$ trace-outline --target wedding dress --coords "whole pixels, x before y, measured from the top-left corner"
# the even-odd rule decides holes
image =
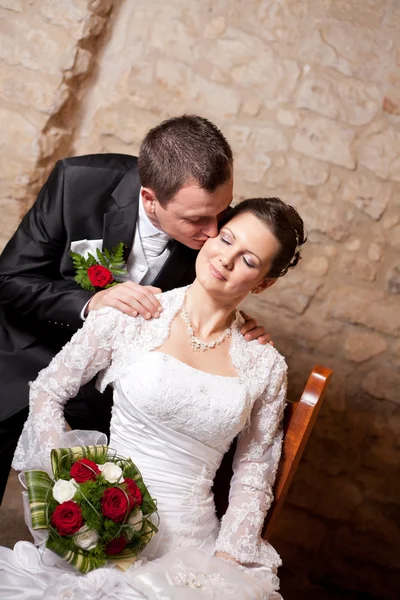
[[[111,598],[166,598],[213,598],[226,598],[230,589],[235,598],[278,598],[276,569],[282,563],[275,549],[260,537],[263,521],[272,500],[272,488],[281,451],[281,421],[285,402],[287,369],[284,359],[272,346],[246,341],[240,333],[241,318],[239,313],[233,326],[230,355],[238,377],[226,377],[200,371],[158,350],[168,337],[171,322],[183,305],[187,288],[181,288],[158,296],[164,308],[159,319],[150,321],[129,317],[111,307],[90,313],[84,325],[30,386],[30,414],[18,444],[13,463],[15,469],[49,469],[50,449],[64,445],[65,425],[62,405],[99,371],[98,387],[102,391],[110,383],[114,388],[114,403],[111,424],[110,447],[122,456],[131,457],[140,470],[151,495],[156,499],[160,518],[159,531],[140,556],[150,561],[123,573],[114,568],[103,568],[83,576],[72,571],[51,553],[26,542],[19,542],[12,551],[0,547],[0,598],[74,598],[72,590],[79,590],[79,600]],[[215,514],[212,483],[223,456],[239,433],[228,509],[220,524]],[[226,552],[248,568],[242,568],[213,557],[215,551]],[[203,562],[204,571],[196,571],[195,566]],[[247,574],[261,575],[263,580]],[[21,595],[12,595],[17,588]]]

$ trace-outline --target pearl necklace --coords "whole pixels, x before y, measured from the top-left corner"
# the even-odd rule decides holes
[[[182,317],[186,324],[188,333],[191,341],[191,347],[193,351],[206,351],[214,348],[221,343],[231,335],[232,331],[232,327],[233,323],[227,328],[225,330],[221,336],[215,340],[207,343],[201,340],[195,335],[192,324],[191,324],[186,307],[184,306],[182,309]]]

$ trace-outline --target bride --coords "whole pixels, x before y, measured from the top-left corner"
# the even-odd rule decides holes
[[[63,405],[78,392],[79,388],[101,371],[98,381],[100,391],[112,383],[114,392],[110,447],[120,455],[133,459],[158,507],[161,528],[141,555],[149,561],[124,573],[116,568],[99,569],[84,576],[71,571],[50,552],[27,542],[18,542],[13,551],[0,547],[0,598],[75,598],[71,590],[78,590],[80,599],[125,598],[192,598],[226,598],[228,586],[236,585],[235,598],[278,598],[276,571],[282,562],[273,547],[261,538],[262,523],[273,498],[272,489],[282,446],[281,421],[285,403],[287,367],[282,356],[272,346],[246,342],[240,334],[241,317],[236,308],[249,292],[257,294],[267,289],[300,260],[299,249],[305,240],[303,222],[295,209],[276,198],[247,200],[236,206],[216,238],[210,238],[199,253],[196,264],[197,277],[192,285],[159,295],[163,310],[160,319],[151,321],[130,317],[110,307],[91,312],[83,326],[30,386],[30,413],[14,455],[14,469],[49,469],[50,449],[65,445],[66,424],[63,417]],[[225,452],[239,433],[228,509],[220,524],[216,516],[212,492],[213,479]],[[178,564],[187,574],[159,579],[169,569],[176,570]],[[262,596],[255,593],[262,581],[248,573],[264,577]],[[201,595],[201,588],[213,585],[213,594]],[[195,567],[200,569],[203,583],[196,584]],[[241,593],[239,575],[248,582]],[[213,576],[205,574],[206,569],[213,570]]]

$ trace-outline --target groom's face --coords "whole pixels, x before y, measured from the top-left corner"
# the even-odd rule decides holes
[[[210,193],[195,184],[188,184],[182,187],[164,208],[158,201],[151,190],[144,188],[142,195],[145,209],[150,219],[154,225],[166,233],[172,238],[193,249],[200,249],[208,239],[216,236],[218,232],[218,219],[232,201],[233,178],[217,188],[214,192]]]

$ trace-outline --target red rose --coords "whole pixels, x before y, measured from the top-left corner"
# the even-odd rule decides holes
[[[120,553],[124,549],[128,542],[124,536],[120,536],[120,537],[114,539],[109,542],[106,546],[106,553],[110,555],[115,555]]]
[[[88,277],[93,286],[102,288],[113,282],[114,278],[110,270],[105,267],[101,265],[94,265],[89,267],[87,271]]]
[[[90,480],[95,480],[100,473],[100,471],[96,463],[91,460],[86,458],[82,458],[74,463],[71,467],[70,472],[70,476],[78,483],[83,483]]]
[[[104,516],[116,522],[122,522],[125,518],[130,508],[129,496],[122,489],[115,487],[111,487],[106,489],[102,497],[102,512]]]
[[[130,507],[130,511],[134,507],[142,503],[142,495],[140,490],[135,481],[127,477],[123,482],[127,485]]]
[[[51,520],[52,525],[57,529],[58,533],[62,536],[72,535],[78,531],[83,525],[83,519],[81,510],[78,504],[71,500],[58,505],[54,511]]]

